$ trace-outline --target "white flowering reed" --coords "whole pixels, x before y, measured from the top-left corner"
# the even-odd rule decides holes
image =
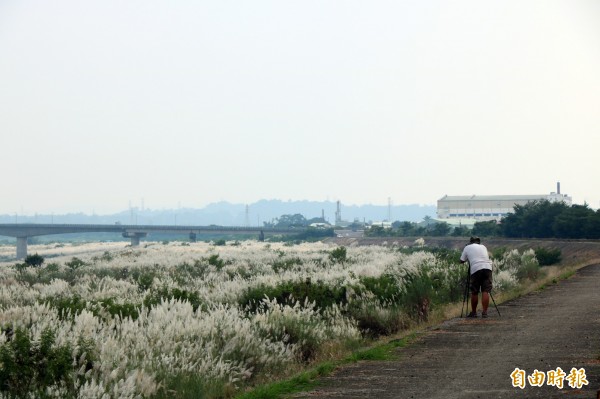
[[[359,339],[360,335],[356,322],[343,311],[341,304],[322,309],[300,298],[289,303],[279,303],[272,299],[264,299],[256,312],[249,315],[238,303],[248,290],[264,286],[274,287],[282,283],[310,281],[332,287],[345,287],[348,300],[366,300],[363,311],[371,311],[383,318],[394,317],[391,310],[364,294],[361,298],[354,295],[353,287],[360,289],[362,279],[390,276],[401,286],[408,276],[426,268],[447,279],[453,269],[430,253],[422,252],[406,255],[396,249],[376,246],[347,248],[346,262],[336,262],[328,256],[333,248],[323,243],[288,246],[276,243],[245,242],[236,246],[215,246],[205,243],[193,243],[188,245],[150,243],[138,248],[124,248],[122,243],[29,247],[43,256],[51,256],[43,267],[18,270],[7,262],[0,264],[0,326],[6,331],[0,335],[0,345],[7,344],[7,327],[25,329],[34,342],[39,342],[42,332],[49,328],[56,332],[56,345],[70,345],[77,354],[82,342],[90,344],[92,353],[84,354],[94,362],[92,368],[84,368],[86,358],[73,358],[83,382],[78,385],[79,398],[136,398],[152,396],[165,383],[164,379],[182,374],[200,375],[207,380],[229,381],[233,385],[258,373],[272,373],[286,365],[304,359],[327,341]],[[514,275],[522,261],[531,261],[531,255],[510,252],[496,267],[501,271],[495,275],[500,286],[508,286],[516,281]],[[135,306],[138,317],[125,317],[109,312],[106,300],[116,306]],[[46,388],[49,397],[60,397],[65,388],[55,386]],[[195,297],[198,303],[174,297],[177,292]],[[68,265],[75,255],[85,264],[75,268]],[[70,303],[79,303],[83,308],[79,310],[67,308]],[[168,295],[161,300],[146,302],[161,295]],[[67,303],[60,312],[57,303]]]

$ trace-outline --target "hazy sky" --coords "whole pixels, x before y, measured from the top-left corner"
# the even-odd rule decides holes
[[[347,204],[387,204],[389,196],[395,204],[433,204],[444,195],[491,194],[542,194],[555,191],[557,180],[576,203],[588,202],[595,209],[600,205],[600,0],[530,1],[375,1],[85,0],[0,0],[0,166],[3,173],[0,214],[28,214],[72,211],[107,213],[141,205],[142,197],[146,208],[200,207],[219,200],[248,204],[260,199],[339,200]]]

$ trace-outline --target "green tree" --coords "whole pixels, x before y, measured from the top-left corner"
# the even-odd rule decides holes
[[[398,235],[403,236],[411,236],[424,235],[425,229],[426,228],[419,226],[417,223],[406,221],[399,223],[398,228]]]
[[[557,217],[570,207],[562,202],[551,202],[544,200],[530,202],[524,205],[515,205],[514,212],[502,219],[502,232],[504,236],[510,237],[533,238],[550,238],[555,236],[555,229],[554,224]]]
[[[471,235],[471,231],[468,227],[464,226],[457,226],[459,227],[455,227],[452,232],[451,235],[457,237],[467,237],[467,236]]]
[[[595,238],[597,231],[595,224],[596,218],[595,212],[589,208],[587,204],[582,205],[574,205],[564,211],[558,216],[554,222],[554,233],[557,238]]]
[[[503,235],[508,237],[539,238],[596,239],[600,238],[600,213],[589,208],[587,204],[569,206],[562,202],[535,201],[522,206],[515,206],[515,212],[502,219],[501,227]]]
[[[366,236],[375,237],[383,237],[391,235],[391,230],[389,229],[385,229],[384,227],[376,225],[373,225],[366,229],[364,233]]]
[[[501,234],[501,230],[498,224],[494,219],[490,221],[484,221],[476,222],[473,227],[472,231],[472,235],[483,237],[490,237],[497,236]]]
[[[281,216],[277,219],[277,223],[274,226],[284,228],[291,227],[304,227],[308,225],[306,218],[303,215],[299,214],[290,215],[286,214]]]
[[[434,236],[446,236],[450,234],[451,228],[449,224],[445,222],[438,222],[431,226],[429,230],[430,234]]]

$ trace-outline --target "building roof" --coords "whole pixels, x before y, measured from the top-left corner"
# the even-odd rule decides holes
[[[460,196],[450,196],[446,195],[438,201],[501,201],[524,200],[530,200],[530,201],[543,199],[548,197],[548,194],[542,194],[538,195],[482,195]]]

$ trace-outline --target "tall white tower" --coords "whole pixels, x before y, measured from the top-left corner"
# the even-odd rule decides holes
[[[341,202],[338,200],[336,203],[335,222],[336,225],[340,224],[342,220],[341,215]]]

